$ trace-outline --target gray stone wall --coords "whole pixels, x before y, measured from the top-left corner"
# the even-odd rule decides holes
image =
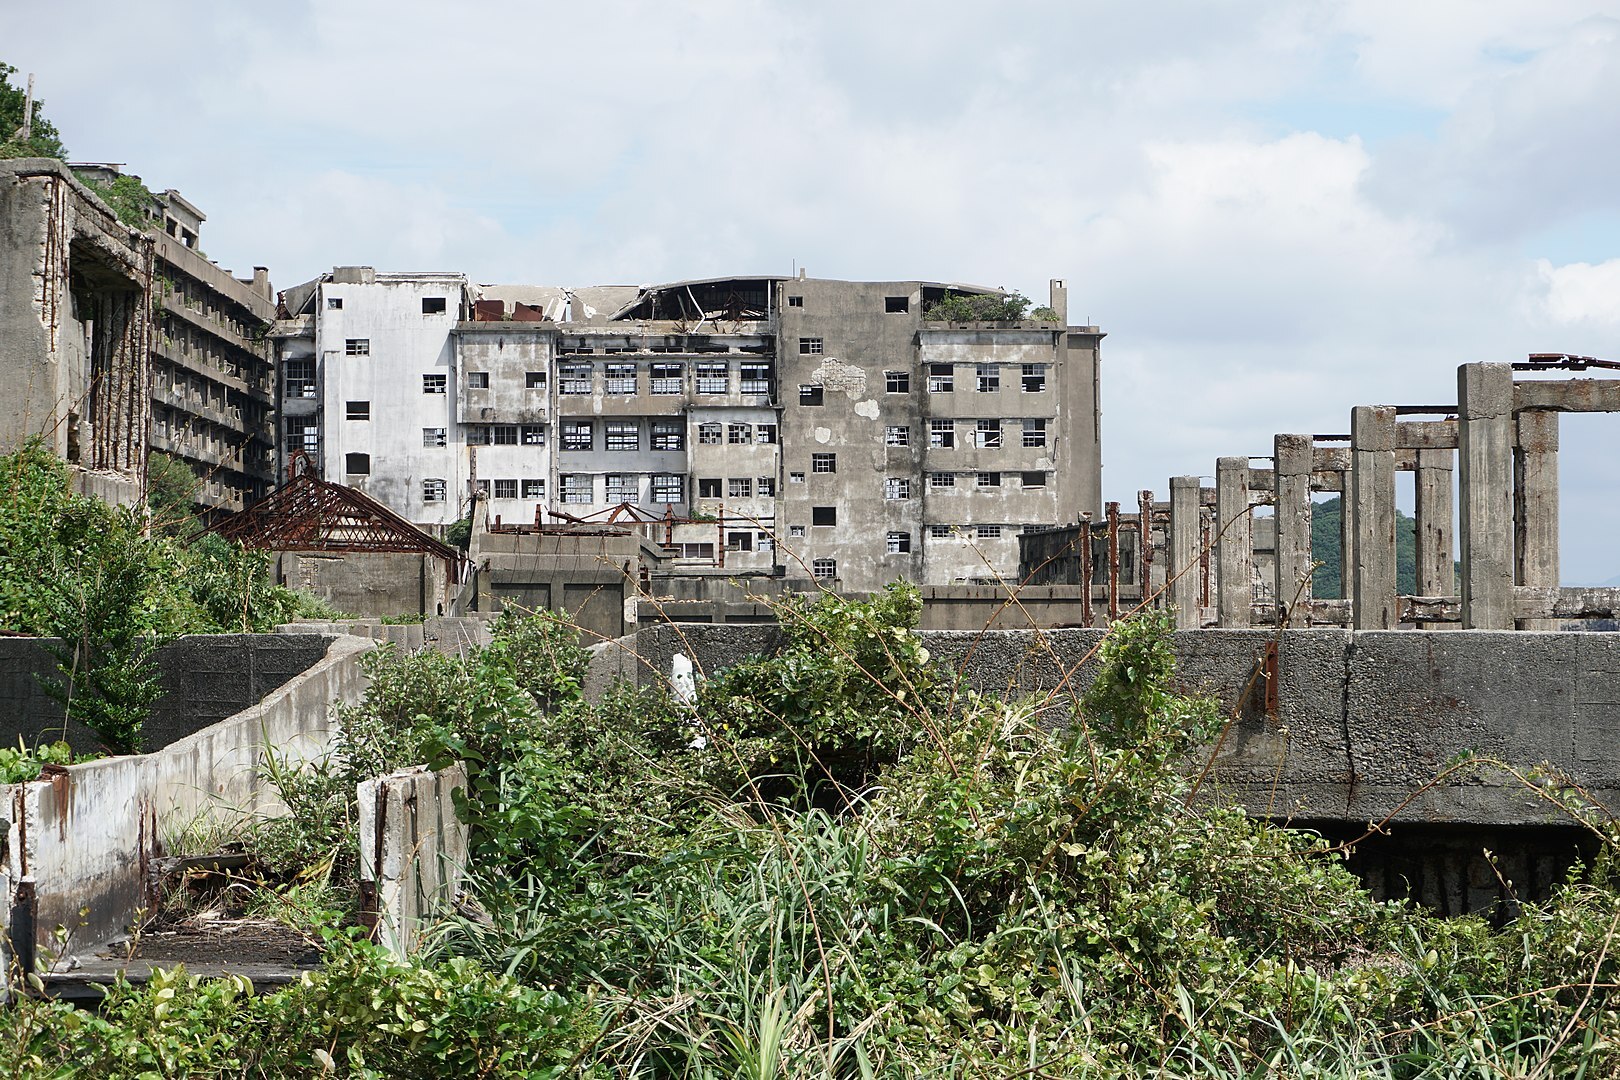
[[[1275,710],[1265,711],[1264,655],[1275,631],[1183,630],[1175,638],[1181,688],[1213,695],[1233,718],[1210,774],[1211,792],[1237,800],[1255,814],[1284,819],[1524,826],[1563,823],[1562,811],[1491,767],[1461,772],[1430,786],[1435,776],[1460,755],[1474,752],[1528,769],[1546,761],[1587,783],[1595,797],[1613,806],[1620,793],[1620,636],[1588,633],[1475,631],[1442,634],[1321,629],[1286,631],[1279,641]],[[1080,693],[1092,678],[1101,631],[923,632],[923,640],[937,662],[959,671],[979,691],[1008,696]],[[714,671],[752,653],[770,650],[781,639],[776,627],[739,625],[655,626],[599,649],[593,665],[593,689],[619,676],[645,683],[667,678],[675,651],[692,656],[699,671]]]
[[[254,705],[322,659],[333,638],[327,634],[269,635],[196,635],[179,638],[160,648],[156,657],[163,693],[144,726],[145,750],[153,752]],[[53,675],[58,663],[43,640],[30,638],[0,638],[0,745],[15,746],[20,737],[30,744],[62,738],[62,707],[45,693],[38,675]],[[99,750],[99,739],[87,729],[72,723],[67,732],[68,741],[79,751]]]

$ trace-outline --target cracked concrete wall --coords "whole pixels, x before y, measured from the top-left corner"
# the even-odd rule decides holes
[[[1395,631],[1289,630],[1280,639],[1276,714],[1267,716],[1258,668],[1275,631],[1207,629],[1176,634],[1179,686],[1212,695],[1236,715],[1210,775],[1211,791],[1238,801],[1256,816],[1358,824],[1390,818],[1393,823],[1525,827],[1568,823],[1563,813],[1499,770],[1487,767],[1461,772],[1425,790],[1424,786],[1458,756],[1472,751],[1526,769],[1547,761],[1586,783],[1595,799],[1613,805],[1620,792],[1620,636],[1572,632],[1462,632],[1434,634]],[[1102,631],[922,632],[935,661],[959,671],[980,691],[1008,697],[1047,692],[1061,685],[1079,692],[1093,677],[1095,660],[1068,674],[1102,639]],[[666,678],[675,651],[693,657],[700,671],[712,671],[781,641],[776,626],[714,625],[645,628],[638,636],[604,646],[593,666],[594,686],[617,674],[644,682]]]

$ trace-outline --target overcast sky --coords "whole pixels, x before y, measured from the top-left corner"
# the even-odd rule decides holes
[[[156,188],[176,187],[208,214],[202,247],[239,274],[260,263],[285,287],[339,264],[464,272],[477,282],[626,283],[807,268],[815,277],[951,279],[1019,289],[1043,303],[1049,277],[1068,279],[1071,320],[1103,327],[1106,497],[1125,500],[1175,474],[1212,473],[1219,454],[1269,454],[1275,431],[1346,432],[1351,405],[1454,402],[1456,364],[1552,351],[1620,357],[1620,2],[1387,0],[1167,3],[742,2],[442,3],[0,3],[0,59],[31,72],[73,159],[122,162]],[[1566,583],[1604,583],[1620,572],[1620,415],[1564,418],[1563,572]]]

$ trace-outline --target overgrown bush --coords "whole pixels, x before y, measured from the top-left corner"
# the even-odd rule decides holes
[[[943,298],[925,309],[923,319],[930,321],[971,322],[978,321],[1017,321],[1023,319],[1031,301],[1016,291],[1008,294],[968,294],[948,292]]]

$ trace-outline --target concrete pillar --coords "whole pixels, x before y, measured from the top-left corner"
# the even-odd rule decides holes
[[[1547,410],[1527,410],[1517,414],[1517,447],[1515,453],[1515,494],[1516,579],[1519,584],[1557,588],[1560,584],[1558,455],[1559,413]],[[1556,630],[1559,620],[1520,620],[1520,629]]]
[[[1311,599],[1311,477],[1313,462],[1313,442],[1310,435],[1277,434],[1274,441],[1275,600],[1279,607],[1279,624],[1305,626],[1303,614],[1295,611],[1297,603]]]
[[[1340,498],[1340,566],[1339,597],[1353,602],[1353,567],[1356,561],[1356,537],[1351,474],[1349,470],[1338,474]]]
[[[1452,531],[1452,513],[1453,451],[1446,449],[1418,449],[1415,475],[1416,591],[1421,596],[1448,596],[1454,594],[1456,587]],[[1445,623],[1421,624],[1425,629],[1442,629],[1453,625]]]
[[[1512,478],[1513,442],[1513,380],[1510,365],[1497,363],[1472,363],[1458,367],[1460,535],[1463,628],[1514,629]]]
[[[1175,579],[1169,587],[1169,597],[1174,610],[1177,629],[1194,629],[1199,627],[1200,560],[1201,490],[1200,479],[1194,475],[1170,478],[1170,512],[1169,543],[1167,573]]]
[[[1353,626],[1357,629],[1390,630],[1398,626],[1395,490],[1395,456],[1394,451],[1396,411],[1392,406],[1356,406],[1352,411],[1351,469],[1344,501],[1352,520],[1354,560],[1344,565],[1352,604]]]
[[[1217,499],[1216,544],[1217,607],[1219,624],[1223,627],[1249,627],[1252,596],[1252,569],[1251,516],[1249,508],[1249,463],[1247,457],[1223,457],[1218,459],[1216,481]]]

